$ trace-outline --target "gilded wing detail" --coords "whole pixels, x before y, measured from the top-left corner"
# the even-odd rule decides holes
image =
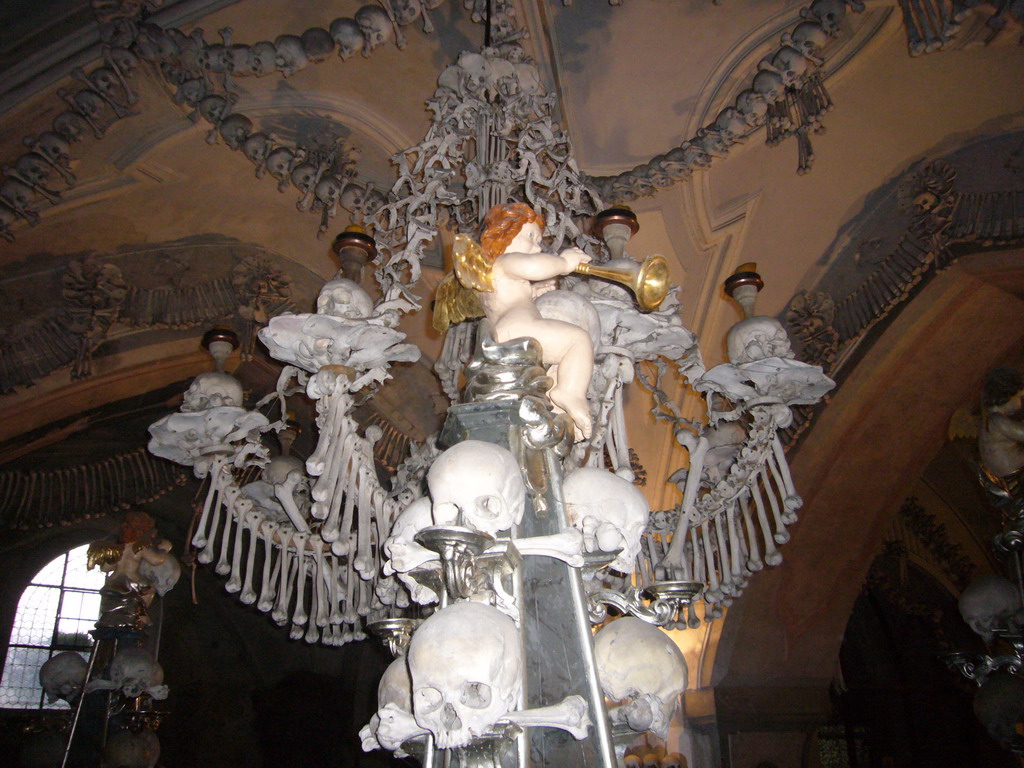
[[[466,320],[484,316],[484,312],[479,300],[477,292],[463,285],[454,272],[449,272],[438,286],[434,305],[432,323],[435,330],[442,333],[446,331],[450,325]]]
[[[453,252],[454,271],[462,285],[469,289],[480,292],[492,292],[494,288],[490,263],[479,244],[466,235],[458,234],[454,237]]]
[[[466,320],[484,316],[484,312],[479,300],[478,292],[493,292],[493,282],[490,263],[479,245],[467,235],[456,234],[452,250],[454,271],[447,274],[438,287],[434,307],[432,324],[436,331],[445,332],[450,325]]]

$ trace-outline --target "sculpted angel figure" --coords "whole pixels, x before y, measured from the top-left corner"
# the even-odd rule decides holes
[[[1002,367],[995,369],[988,374],[982,396],[983,415],[978,437],[978,445],[983,465],[994,474],[1008,480],[1024,467],[1024,423],[1020,419],[1024,394],[1024,376],[1014,369]]]
[[[572,273],[577,266],[590,261],[589,255],[577,248],[569,248],[558,254],[544,252],[542,243],[544,222],[542,217],[525,203],[493,206],[486,215],[479,246],[465,235],[456,235],[453,251],[454,271],[439,285],[434,315],[434,328],[443,332],[452,323],[483,315],[492,323],[496,342],[502,343],[518,337],[532,337],[541,344],[544,364],[549,366],[548,374],[554,383],[548,394],[553,404],[572,418],[580,439],[588,439],[591,433],[591,417],[586,395],[594,367],[593,343],[588,333],[581,328],[566,322],[542,318],[533,300],[554,287],[554,279]]]
[[[88,552],[88,570],[98,566],[108,577],[100,591],[101,597],[99,627],[142,629],[150,623],[146,612],[156,593],[154,586],[139,571],[143,563],[153,566],[162,565],[171,549],[171,542],[160,537],[152,517],[143,512],[127,512],[117,540],[96,542],[90,545]]]

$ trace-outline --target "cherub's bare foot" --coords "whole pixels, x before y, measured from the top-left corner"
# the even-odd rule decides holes
[[[577,442],[590,438],[592,427],[589,405],[585,396],[579,397],[568,394],[559,390],[557,386],[550,390],[549,396],[553,404],[569,415],[575,426],[577,433]]]

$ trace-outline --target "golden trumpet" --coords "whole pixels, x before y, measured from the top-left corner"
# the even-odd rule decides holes
[[[642,262],[629,267],[611,267],[586,263],[580,264],[574,269],[576,273],[610,280],[628,287],[635,295],[639,306],[642,311],[648,312],[658,308],[667,295],[669,288],[669,271],[667,261],[663,256],[655,254],[649,256]]]

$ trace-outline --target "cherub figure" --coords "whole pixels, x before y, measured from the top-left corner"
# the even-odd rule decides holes
[[[111,628],[124,627],[140,629],[148,625],[147,611],[155,595],[155,587],[139,572],[143,561],[152,567],[162,565],[171,549],[171,544],[168,540],[160,538],[152,517],[143,512],[127,512],[117,541],[93,542],[88,551],[88,569],[98,566],[108,576],[101,591],[100,618],[96,626]]]
[[[1010,479],[1024,467],[1024,424],[1019,420],[1024,394],[1024,375],[1013,369],[1002,367],[989,372],[982,395],[983,415],[978,437],[978,445],[982,463],[989,471],[1005,480]]]
[[[534,299],[553,288],[556,277],[571,274],[579,264],[590,262],[590,256],[577,248],[565,249],[560,254],[544,253],[542,243],[544,219],[525,203],[492,206],[485,218],[479,246],[466,236],[457,234],[453,251],[455,270],[439,285],[433,327],[442,332],[453,322],[485,315],[493,326],[496,341],[500,343],[521,337],[532,337],[540,343],[553,385],[548,394],[553,404],[571,417],[581,440],[591,435],[591,418],[586,396],[594,365],[594,351],[590,335],[581,328],[563,321],[544,319],[534,304]]]

